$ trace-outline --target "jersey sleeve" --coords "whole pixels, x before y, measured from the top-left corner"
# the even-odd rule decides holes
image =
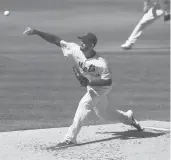
[[[65,57],[69,57],[68,56],[73,54],[73,50],[72,43],[69,43],[63,40],[61,40],[60,43],[62,51]]]
[[[101,79],[108,80],[106,79],[111,79],[111,71],[107,64],[105,63],[104,62],[100,69],[101,71]]]

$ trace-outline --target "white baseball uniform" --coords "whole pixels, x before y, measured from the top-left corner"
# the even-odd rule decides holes
[[[76,142],[76,138],[86,118],[93,108],[99,118],[102,119],[113,121],[114,119],[114,114],[117,111],[109,110],[107,107],[108,104],[107,95],[110,91],[112,88],[112,86],[104,86],[100,87],[94,86],[87,86],[87,91],[79,103],[73,122],[74,123],[70,126],[68,131],[65,137],[65,140],[69,140],[75,142]],[[70,55],[74,60],[79,68],[82,74],[90,80],[93,77],[100,77],[103,79],[110,79],[111,77],[111,73],[106,60],[100,56],[96,54],[93,58],[89,59],[87,59],[84,55],[84,53],[80,50],[80,46],[74,43],[69,43],[62,40],[60,44],[61,44],[61,48],[65,57]]]
[[[162,16],[163,16],[166,9],[166,6],[170,6],[170,0],[162,0],[153,1],[149,0],[151,2],[147,2],[151,4],[150,8],[147,13],[144,14],[142,18],[138,23],[134,29],[132,33],[126,42],[126,44],[131,45],[129,44],[134,44],[137,40],[143,33],[144,29],[148,27],[151,24],[157,20]],[[166,3],[165,1],[166,1],[168,2]]]

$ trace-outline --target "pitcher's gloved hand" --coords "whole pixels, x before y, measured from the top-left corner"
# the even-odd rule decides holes
[[[81,74],[80,70],[74,65],[73,68],[73,72],[75,76],[80,83],[81,86],[83,87],[87,87],[87,86],[89,82],[89,80]]]

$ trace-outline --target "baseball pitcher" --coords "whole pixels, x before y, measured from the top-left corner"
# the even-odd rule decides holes
[[[127,50],[132,48],[135,43],[140,37],[143,33],[146,28],[161,17],[162,16],[164,16],[164,21],[169,21],[170,19],[170,0],[159,0],[155,1],[149,0],[145,0],[144,3],[144,9],[143,7],[144,14],[143,16],[134,29],[132,33],[128,39],[125,43],[121,45],[121,48]]]
[[[119,110],[110,110],[107,107],[108,102],[107,97],[112,88],[112,77],[110,69],[106,60],[99,55],[94,49],[96,45],[97,41],[97,37],[92,33],[88,33],[83,36],[78,37],[81,42],[80,46],[75,43],[70,43],[63,40],[57,36],[34,29],[27,27],[23,34],[28,35],[37,35],[41,37],[47,41],[61,47],[64,56],[71,56],[75,62],[73,69],[74,74],[82,87],[86,87],[87,91],[79,103],[72,125],[69,127],[68,131],[65,136],[63,141],[58,144],[58,146],[65,146],[75,144],[77,143],[76,138],[88,115],[93,109],[99,118],[102,119],[113,121],[117,119],[124,123],[124,124],[131,125],[139,131],[143,130],[139,123],[133,118],[133,112],[130,110],[126,112]]]

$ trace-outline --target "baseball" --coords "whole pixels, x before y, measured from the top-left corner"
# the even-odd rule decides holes
[[[8,11],[4,11],[4,15],[7,16],[11,15],[10,14],[10,12]]]

